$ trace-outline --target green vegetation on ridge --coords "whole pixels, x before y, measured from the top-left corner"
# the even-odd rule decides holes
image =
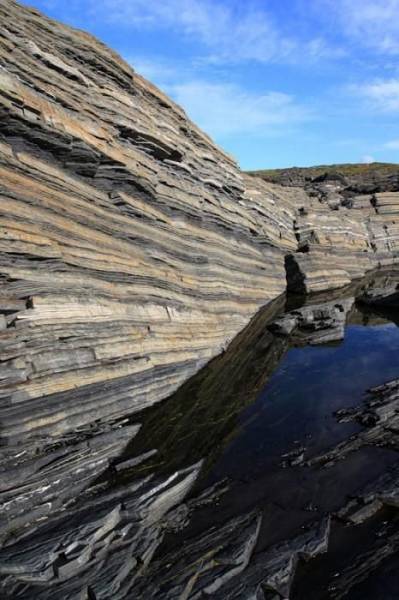
[[[375,162],[367,164],[362,163],[360,164],[353,163],[326,165],[321,165],[310,167],[297,167],[274,169],[269,169],[250,171],[249,174],[258,176],[270,182],[278,183],[283,179],[292,176],[296,178],[302,178],[305,180],[311,180],[321,176],[334,174],[346,177],[360,176],[378,174],[383,174],[387,175],[399,172],[399,164],[391,163],[384,163]]]

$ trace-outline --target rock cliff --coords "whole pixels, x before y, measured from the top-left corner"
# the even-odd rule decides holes
[[[55,22],[10,0],[0,0],[0,504],[0,540],[4,551],[0,562],[1,592],[15,598],[39,598],[108,598],[111,581],[113,598],[124,598],[134,584],[131,574],[141,575],[171,523],[164,516],[190,492],[202,465],[196,461],[171,475],[148,477],[117,490],[111,486],[98,499],[93,490],[104,490],[103,475],[112,464],[112,474],[119,471],[119,459],[141,428],[134,415],[170,395],[235,338],[262,306],[277,300],[288,289],[295,292],[310,292],[342,287],[376,267],[395,264],[399,255],[399,187],[354,191],[338,181],[324,181],[314,187],[281,186],[241,172],[236,163],[186,117],[185,112],[94,37]],[[258,516],[245,520],[251,550],[256,539]],[[74,575],[90,568],[90,581],[100,582],[96,593]],[[242,370],[248,357],[232,365]],[[154,454],[133,458],[134,465]],[[284,351],[285,341],[279,341],[277,355]],[[117,550],[107,562],[109,545]],[[123,563],[128,547],[131,564]],[[246,566],[246,553],[238,561]]]
[[[3,437],[14,441],[27,436],[63,436],[77,426],[89,426],[95,418],[116,419],[166,397],[197,369],[224,348],[260,307],[286,290],[285,262],[291,290],[316,291],[342,286],[378,265],[392,263],[398,251],[399,192],[338,198],[343,184],[326,182],[318,193],[274,185],[241,173],[236,164],[187,118],[183,111],[92,36],[63,26],[9,0],[0,1],[1,32],[0,48],[1,288],[3,378],[1,396],[11,407],[2,417]]]
[[[231,159],[187,119],[183,111],[102,44],[86,34],[58,24],[9,0],[0,0],[0,41],[1,297],[3,370],[1,396],[10,408],[2,414],[3,436],[15,443],[21,436],[63,436],[78,426],[89,426],[93,419],[115,419],[169,395],[184,380],[217,353],[243,328],[258,308],[285,291],[284,254],[296,249],[291,201],[282,197],[280,190],[246,178]]]
[[[298,251],[287,259],[288,288],[295,293],[301,289],[305,292],[321,291],[346,285],[373,269],[396,264],[398,260],[399,244],[399,165],[377,164],[368,165],[337,165],[329,167],[322,167],[255,172],[254,175],[268,182],[277,182],[292,192],[297,189],[305,192],[306,202],[298,208],[294,221],[294,228],[298,242]]]

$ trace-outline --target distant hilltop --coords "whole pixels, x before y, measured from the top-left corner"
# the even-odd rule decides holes
[[[303,187],[310,183],[326,180],[341,179],[343,183],[356,186],[360,183],[364,186],[371,188],[377,185],[380,190],[382,185],[390,189],[399,185],[399,164],[374,162],[369,164],[344,164],[322,165],[310,167],[298,167],[275,169],[270,169],[251,171],[249,175],[255,175],[260,177],[266,181],[287,186],[298,186]]]

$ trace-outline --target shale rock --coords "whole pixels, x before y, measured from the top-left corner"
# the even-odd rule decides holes
[[[43,436],[60,437],[98,418],[105,421],[124,417],[170,395],[179,385],[215,355],[242,329],[258,308],[285,291],[284,253],[297,249],[292,223],[295,210],[291,197],[273,186],[242,175],[233,160],[187,119],[183,111],[93,37],[46,19],[33,9],[23,8],[11,0],[0,0],[0,164],[1,186],[0,294],[2,370],[0,396],[6,408],[1,415],[1,436],[6,444]]]
[[[355,298],[348,298],[343,300],[322,303],[311,304],[285,314],[273,322],[269,327],[272,332],[282,335],[291,335],[292,341],[296,344],[308,344],[312,345],[323,344],[343,339],[347,316],[354,304]]]
[[[336,462],[343,459],[353,452],[367,446],[373,446],[384,447],[399,451],[399,380],[393,380],[370,390],[370,396],[361,406],[340,410],[335,414],[341,422],[357,421],[363,427],[362,431],[345,440],[329,451],[309,461],[309,464],[323,464],[329,467]]]
[[[399,254],[398,238],[399,224],[398,216],[399,196],[399,165],[355,166],[339,166],[333,167],[302,169],[270,172],[262,171],[253,173],[265,180],[283,184],[287,190],[302,190],[308,196],[302,207],[298,207],[294,225],[298,243],[298,251],[287,258],[288,289],[293,292],[315,292],[347,286],[351,281],[361,278],[372,268],[397,265]]]
[[[330,520],[270,549],[251,566],[261,524],[259,512],[250,511],[196,537],[185,547],[156,556],[167,534],[184,528],[197,508],[215,498],[213,490],[189,499],[217,435],[220,445],[230,434],[238,411],[253,400],[288,347],[288,340],[267,330],[270,316],[258,310],[277,306],[285,289],[297,292],[323,291],[344,286],[378,266],[395,264],[398,256],[397,190],[386,185],[354,190],[353,198],[342,178],[320,181],[317,187],[285,187],[243,174],[234,161],[188,119],[183,110],[95,38],[55,22],[11,0],[0,0],[0,591],[3,598],[50,600],[153,598],[238,597],[243,583],[254,597],[287,596],[298,561],[325,551]],[[302,342],[319,343],[339,339],[354,295],[347,302],[298,308],[280,328]],[[173,432],[164,425],[161,412],[149,414],[148,409],[175,392]],[[135,453],[132,449],[144,430],[148,446]],[[189,406],[183,393],[191,390],[193,374],[197,394]],[[200,369],[219,354],[206,373]]]

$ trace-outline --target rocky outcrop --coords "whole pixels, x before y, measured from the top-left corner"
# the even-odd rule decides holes
[[[55,443],[79,427],[89,427],[93,420],[114,422],[166,397],[211,358],[220,352],[261,306],[280,295],[286,288],[286,271],[290,290],[316,291],[343,286],[376,266],[396,261],[395,197],[377,193],[365,221],[363,212],[342,205],[337,213],[320,197],[310,197],[307,190],[277,186],[241,173],[232,159],[187,119],[183,111],[99,42],[87,35],[46,19],[34,10],[20,7],[11,0],[0,1],[1,30],[0,55],[1,288],[0,292],[2,373],[0,394],[6,407],[1,416],[3,440],[10,443],[50,437]]]
[[[311,460],[309,464],[322,464],[330,467],[336,462],[343,459],[353,452],[358,451],[361,447],[370,446],[385,447],[399,451],[399,380],[393,380],[370,390],[370,398],[361,406],[338,411],[337,416],[340,422],[356,421],[363,426],[364,430],[351,436],[329,451]]]
[[[269,327],[275,334],[285,336],[289,335],[296,345],[304,344],[309,345],[316,345],[339,341],[343,339],[348,314],[354,305],[355,300],[354,296],[336,301],[332,301],[328,303],[313,304],[291,311],[276,319]]]
[[[391,191],[399,189],[399,165],[394,163],[382,163],[375,162],[368,164],[355,164],[351,163],[345,164],[322,165],[311,167],[297,167],[277,169],[270,169],[255,171],[251,172],[267,181],[285,186],[311,187],[316,183],[322,183],[328,181],[336,181],[341,183],[342,187],[349,188],[355,190],[359,193],[367,193],[379,191]]]
[[[67,28],[9,0],[0,1],[0,149],[1,193],[0,289],[2,374],[0,395],[6,407],[1,416],[3,441],[9,443],[50,437],[54,442],[79,427],[89,426],[95,420],[114,421],[166,397],[213,356],[219,353],[260,307],[285,290],[284,254],[297,247],[292,225],[294,208],[280,191],[242,175],[234,162],[189,121],[182,110],[100,43],[84,33]]]
[[[318,292],[345,286],[376,268],[391,267],[399,262],[398,236],[399,232],[399,167],[392,166],[387,170],[362,169],[357,173],[351,175],[334,169],[316,177],[309,176],[303,180],[294,182],[302,184],[301,188],[285,187],[290,190],[301,189],[306,195],[306,199],[302,206],[296,205],[294,228],[298,243],[297,252],[286,257],[288,289],[293,292]],[[283,180],[286,185],[293,183],[291,179]],[[268,179],[267,174],[259,173]]]
[[[189,548],[169,551],[147,571],[168,534],[184,528],[194,510],[216,498],[213,490],[189,499],[197,479],[234,430],[237,413],[254,399],[289,346],[340,340],[356,294],[290,310],[271,326],[272,317],[282,308],[286,287],[295,293],[338,289],[377,267],[397,262],[397,189],[342,190],[342,182],[320,182],[319,188],[281,186],[242,173],[234,162],[188,119],[183,110],[133,70],[122,59],[91,36],[59,24],[10,0],[0,0],[0,588],[4,598],[125,599],[138,590],[142,597],[192,597],[196,594],[238,596],[236,577],[246,572],[241,584],[259,597],[288,594],[299,558],[310,558],[327,549],[329,519],[269,549],[250,567],[262,520],[257,511],[232,518],[224,526],[194,537]],[[173,562],[176,574],[165,582],[152,575],[165,573]],[[174,393],[165,407],[151,407]],[[364,298],[375,297],[379,292],[364,290]]]
[[[272,523],[277,531],[280,527],[266,510],[263,516],[259,510],[246,510],[230,500],[244,494],[245,483],[227,499],[236,514],[223,516],[223,522],[210,523],[200,512],[208,507],[211,512],[230,491],[230,481],[222,481],[196,495],[193,487],[232,436],[237,425],[237,415],[257,397],[275,368],[291,345],[315,344],[340,339],[344,320],[352,317],[354,290],[350,289],[345,297],[319,301],[289,310],[285,317],[276,317],[284,308],[284,298],[276,300],[260,311],[245,330],[238,335],[226,350],[186,383],[168,400],[122,421],[93,423],[91,428],[83,426],[54,442],[50,437],[45,448],[37,445],[28,453],[29,444],[9,445],[2,449],[0,588],[4,598],[63,600],[81,598],[101,600],[136,598],[267,598],[291,598],[295,578],[302,565],[326,553],[329,548],[331,519],[316,508],[306,509],[306,523],[294,519],[279,540],[262,549],[257,548],[263,522]],[[282,335],[277,324],[295,317],[295,327],[289,335]],[[199,514],[202,527],[194,529],[183,544],[179,539]],[[302,460],[289,460],[291,466],[303,464]],[[288,483],[292,469],[284,469]],[[310,495],[316,481],[310,480]]]

